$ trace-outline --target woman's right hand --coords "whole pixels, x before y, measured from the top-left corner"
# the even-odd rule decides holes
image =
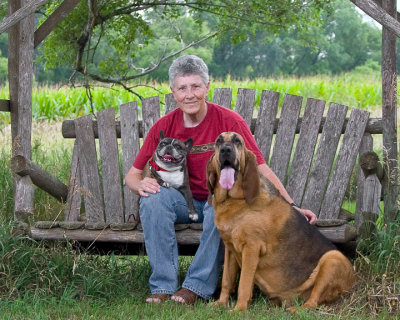
[[[131,191],[143,197],[148,197],[149,193],[155,193],[160,191],[160,187],[156,179],[152,178],[146,177],[142,179],[142,171],[132,166],[125,177],[125,183]]]
[[[140,181],[138,185],[137,190],[139,195],[144,197],[148,197],[148,193],[150,193],[154,194],[158,192],[160,192],[160,186],[157,181],[157,180],[153,178],[146,177]]]

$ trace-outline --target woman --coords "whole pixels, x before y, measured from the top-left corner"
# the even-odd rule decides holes
[[[140,195],[140,216],[145,238],[146,250],[152,270],[149,282],[152,295],[145,302],[156,303],[171,299],[181,303],[192,304],[199,298],[209,299],[215,290],[223,260],[223,247],[219,233],[214,224],[214,212],[212,207],[207,201],[208,192],[206,186],[206,165],[214,150],[213,145],[220,132],[231,131],[238,132],[244,139],[247,148],[256,154],[259,172],[269,179],[289,203],[293,202],[280,181],[267,165],[244,119],[235,112],[223,107],[206,101],[209,89],[209,78],[207,65],[198,56],[188,55],[177,58],[171,65],[169,71],[170,86],[178,108],[158,120],[151,128],[137,157],[125,178],[125,182],[132,191]],[[191,263],[181,289],[176,292],[178,285],[178,252],[174,227],[174,223],[190,223],[186,201],[176,189],[160,187],[155,179],[147,178],[142,179],[141,173],[145,165],[153,154],[158,143],[160,129],[163,130],[166,136],[182,140],[193,139],[195,145],[188,157],[189,180],[196,210],[199,214],[199,222],[203,222],[203,230],[199,247]],[[316,216],[309,210],[297,208],[311,224],[316,223]]]

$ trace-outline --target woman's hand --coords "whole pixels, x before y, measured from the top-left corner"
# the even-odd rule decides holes
[[[313,225],[317,222],[317,218],[316,216],[311,210],[298,208],[299,207],[293,207],[297,210],[306,218],[309,223]]]
[[[131,191],[143,197],[148,197],[148,193],[155,193],[160,192],[160,187],[156,179],[152,178],[146,177],[142,179],[142,170],[137,169],[132,166],[125,177],[125,183]]]
[[[144,197],[148,197],[148,193],[150,193],[154,194],[158,192],[160,192],[160,186],[157,181],[157,180],[153,178],[145,177],[145,178],[141,180],[138,184],[137,189],[137,191],[139,195]]]

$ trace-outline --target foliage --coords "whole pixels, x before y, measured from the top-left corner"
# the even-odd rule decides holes
[[[1,57],[0,55],[0,85],[4,85],[5,84],[7,80],[8,68],[8,62],[7,58]]]
[[[8,45],[8,39],[6,34],[1,34],[0,37],[0,85],[4,85],[5,84],[7,80],[8,68],[8,61],[6,57],[7,57],[8,51],[7,53]]]
[[[272,37],[268,29],[261,30],[254,35],[239,43],[235,44],[231,43],[229,36],[222,38],[214,48],[214,55],[211,70],[214,76],[223,77],[228,72],[233,78],[254,77],[276,75],[295,75],[300,76],[314,74],[335,74],[346,72],[364,64],[367,60],[380,62],[381,31],[375,26],[363,21],[361,14],[354,9],[354,5],[349,0],[338,0],[333,3],[334,9],[333,14],[322,13],[323,19],[323,24],[310,27],[308,33],[302,34],[295,29],[289,29],[289,33],[281,31],[278,37]]]
[[[285,1],[275,1],[272,6],[269,2],[260,4],[265,19],[261,19],[258,13],[257,1],[247,3],[243,8],[228,1],[210,3],[206,6],[194,7],[203,0],[195,2],[182,2],[170,1],[171,6],[156,5],[136,13],[143,1],[124,7],[125,0],[107,2],[90,0],[81,2],[61,25],[57,27],[35,53],[35,80],[40,83],[67,83],[70,78],[74,82],[86,85],[91,73],[95,80],[121,84],[133,92],[138,93],[136,83],[122,81],[138,77],[146,84],[152,79],[162,83],[168,80],[167,70],[171,61],[163,61],[186,48],[185,52],[197,54],[206,61],[214,78],[225,78],[228,74],[235,79],[239,79],[287,75],[336,74],[361,67],[370,61],[380,64],[380,29],[364,21],[361,15],[349,0],[331,0],[322,4],[316,2],[294,14],[300,2],[294,2],[283,11]],[[41,23],[62,2],[52,0],[36,14]],[[0,35],[0,49],[3,56],[7,55],[7,33]],[[3,1],[1,7],[6,12],[7,2]],[[89,19],[93,20],[94,26],[88,26]],[[87,3],[93,4],[91,12]],[[133,9],[132,15],[124,14]],[[285,18],[277,16],[280,11]],[[5,78],[5,73],[0,73],[0,77]],[[233,22],[240,17],[243,21]],[[81,74],[73,69],[81,69]],[[92,47],[88,52],[89,41]],[[93,17],[87,15],[89,11]]]
[[[92,80],[122,85],[126,89],[131,90],[127,81],[146,75],[160,66],[162,62],[197,44],[217,34],[224,35],[229,31],[233,41],[239,41],[263,28],[268,28],[271,34],[275,34],[282,30],[294,28],[300,33],[307,31],[311,26],[320,23],[322,10],[330,10],[330,1],[275,0],[261,1],[247,1],[242,4],[232,0],[208,1],[203,0],[179,1],[168,0],[161,3],[157,2],[120,0],[107,1],[103,0],[92,0],[81,2],[46,40],[42,50],[47,68],[65,64],[72,67],[79,73],[85,77],[84,81]],[[47,6],[46,15],[53,13],[59,1],[51,1]]]

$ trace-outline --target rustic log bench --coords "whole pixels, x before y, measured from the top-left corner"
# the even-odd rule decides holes
[[[317,226],[324,235],[336,243],[345,243],[356,239],[365,217],[372,219],[378,215],[381,195],[381,185],[376,174],[365,175],[362,170],[358,170],[356,211],[353,216],[341,208],[358,154],[372,151],[372,134],[382,134],[382,119],[370,119],[367,110],[351,109],[347,118],[348,107],[331,103],[324,114],[326,102],[310,98],[306,100],[305,107],[301,96],[286,94],[283,99],[282,107],[278,109],[280,93],[263,90],[259,107],[254,109],[256,91],[252,89],[238,89],[235,109],[248,123],[263,154],[269,165],[283,183],[295,202],[315,212],[319,219]],[[97,122],[89,115],[63,122],[62,131],[64,138],[75,138],[70,180],[68,188],[60,188],[58,193],[47,188],[49,192],[62,200],[67,199],[64,221],[38,221],[28,229],[33,239],[60,240],[74,240],[84,243],[137,245],[143,249],[144,237],[138,218],[138,198],[123,183],[123,178],[131,166],[140,146],[140,138],[145,137],[150,127],[160,116],[160,98],[156,96],[142,100],[142,121],[139,119],[139,110],[135,101],[120,106],[120,120],[116,121],[113,107],[97,113]],[[194,223],[185,225],[176,225],[176,236],[180,249],[184,252],[186,248],[196,248],[199,242],[202,224]],[[232,90],[223,88],[214,90],[213,102],[231,108]],[[29,174],[36,185],[45,174],[34,178],[34,164],[26,161],[21,165],[14,164],[13,171],[21,175]],[[171,94],[165,96],[165,113],[174,109],[176,104]],[[99,148],[95,148],[97,138]],[[304,108],[304,114],[299,115]]]

